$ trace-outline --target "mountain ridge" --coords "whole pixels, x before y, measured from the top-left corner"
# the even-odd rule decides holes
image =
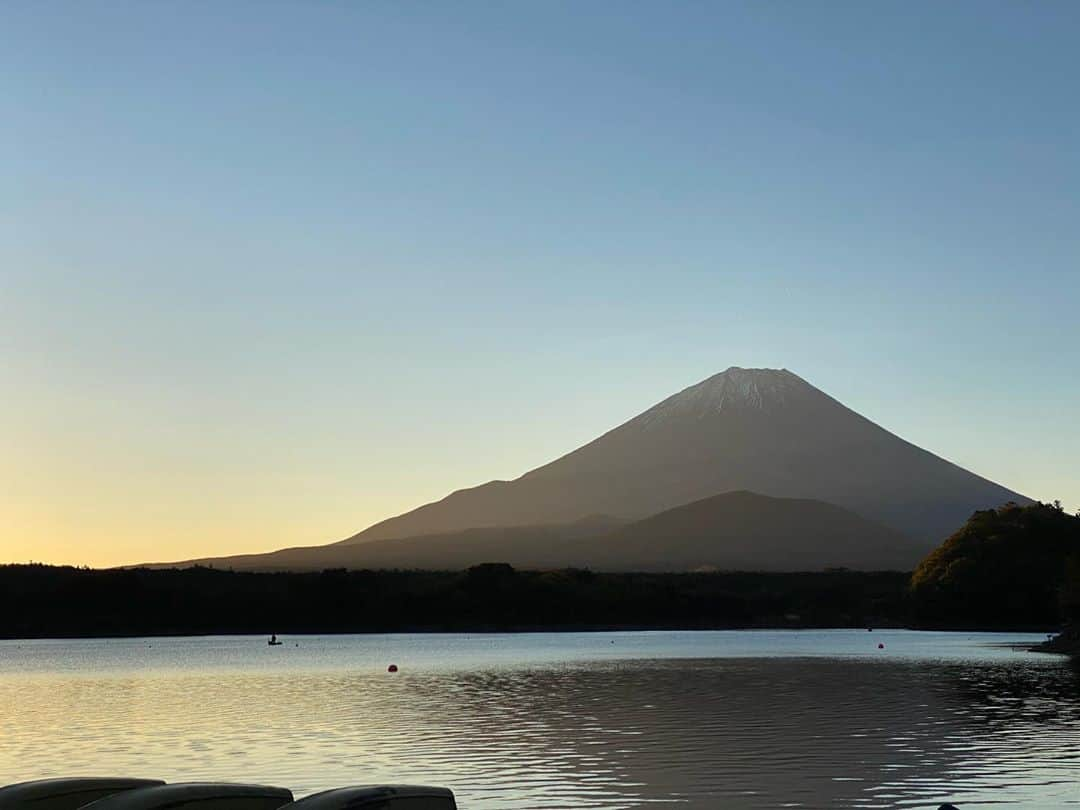
[[[803,499],[774,498],[742,490],[707,497],[628,524],[601,515],[561,526],[480,527],[456,532],[372,541],[366,543],[286,549],[268,554],[187,561],[179,565],[209,565],[261,571],[336,568],[368,568],[460,570],[485,562],[505,562],[522,569],[583,568],[612,572],[663,572],[688,570],[809,571],[843,567],[867,570],[906,570],[930,549],[920,549],[915,559],[904,536],[833,504]]]
[[[583,566],[600,570],[632,570],[654,572],[705,570],[779,571],[810,571],[838,568],[865,570],[905,570],[933,548],[912,549],[910,541],[899,533],[838,506],[818,500],[773,497],[742,490],[720,494],[682,505],[625,525],[591,541],[582,558]]]

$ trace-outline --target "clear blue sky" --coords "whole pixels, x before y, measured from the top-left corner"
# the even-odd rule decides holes
[[[971,2],[813,3],[26,2],[0,9],[0,494],[9,524],[0,529],[0,558],[100,563],[326,542],[458,487],[514,476],[595,436],[678,389],[731,365],[787,367],[899,435],[1031,496],[1080,506],[1080,3]]]

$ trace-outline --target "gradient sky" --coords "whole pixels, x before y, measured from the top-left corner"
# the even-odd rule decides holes
[[[459,487],[515,476],[581,444],[677,390],[731,365],[786,367],[902,437],[1033,497],[1080,507],[1080,4],[1072,2],[542,3],[329,2],[33,2],[4,4],[0,19],[0,560],[112,564],[326,543]]]

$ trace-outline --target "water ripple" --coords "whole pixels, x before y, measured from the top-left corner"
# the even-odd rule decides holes
[[[590,657],[549,642],[481,640],[482,655],[442,652],[443,666],[431,664],[418,652],[397,676],[383,671],[385,660],[410,661],[409,644],[422,645],[430,640],[369,640],[361,655],[344,639],[329,640],[311,656],[318,666],[285,665],[253,647],[252,639],[156,639],[152,642],[0,642],[0,781],[73,773],[133,773],[170,779],[229,779],[278,783],[303,794],[341,784],[386,781],[418,781],[452,786],[466,810],[581,807],[624,808],[663,804],[703,807],[935,807],[945,799],[960,804],[1012,803],[1051,808],[1080,805],[1080,677],[1059,659],[1011,652],[996,654],[972,647],[967,656],[927,655],[778,657],[664,657],[663,634],[651,634],[655,657]],[[620,642],[641,651],[642,641],[619,636]],[[251,653],[249,665],[236,657],[237,648]]]

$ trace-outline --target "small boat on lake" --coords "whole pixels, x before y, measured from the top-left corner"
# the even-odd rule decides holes
[[[267,642],[269,646],[279,646],[284,643],[278,640],[276,634],[272,634],[272,635]]]

